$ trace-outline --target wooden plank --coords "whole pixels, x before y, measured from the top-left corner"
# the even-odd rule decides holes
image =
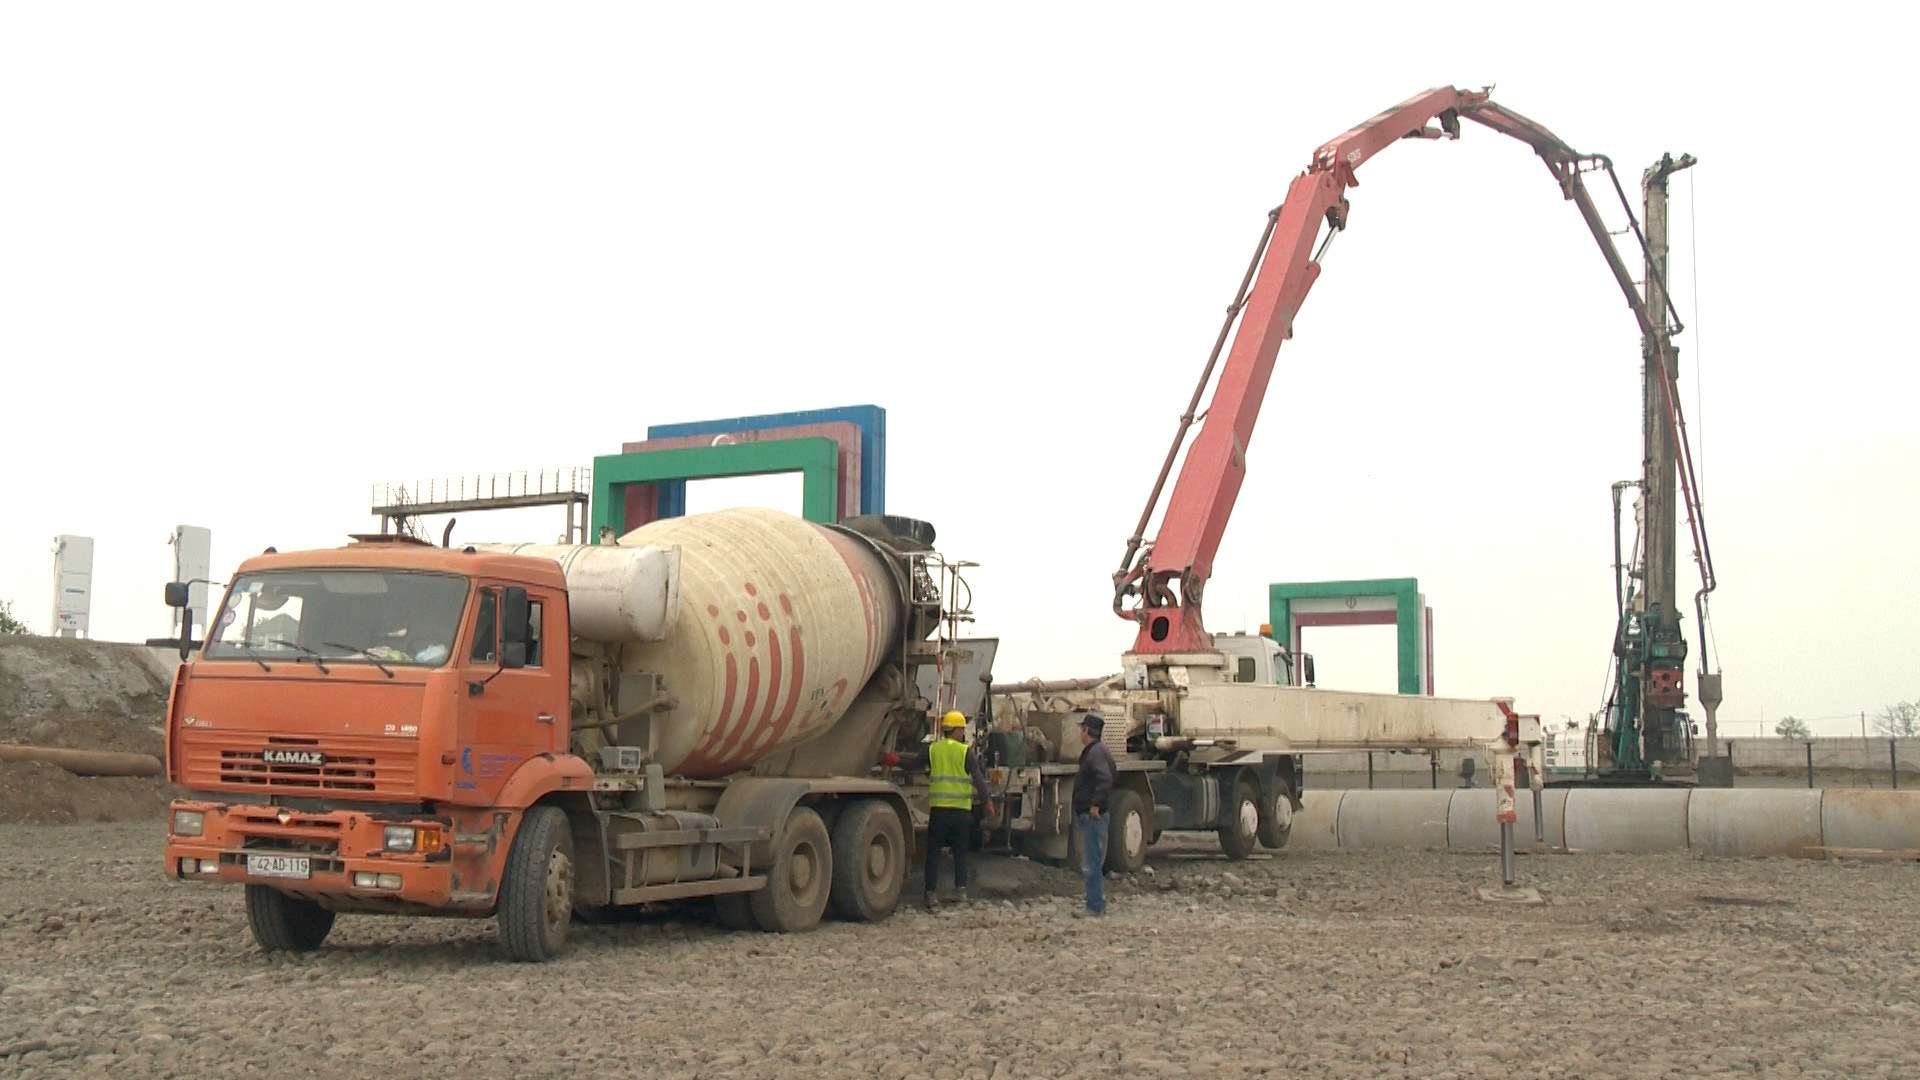
[[[661,885],[643,886],[614,890],[611,897],[612,904],[619,905],[654,902],[710,895],[753,892],[762,887],[767,879],[763,876],[755,875],[746,877],[729,879],[717,879]]]
[[[1920,860],[1920,849],[1881,849],[1813,846],[1805,849],[1809,854],[1822,855],[1828,858],[1848,858],[1897,861]]]

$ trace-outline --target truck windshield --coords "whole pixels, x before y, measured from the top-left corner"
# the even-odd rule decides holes
[[[436,667],[447,663],[469,589],[467,578],[443,574],[355,569],[276,571],[243,575],[235,581],[208,636],[206,658],[252,660],[324,657],[326,662],[395,664]]]

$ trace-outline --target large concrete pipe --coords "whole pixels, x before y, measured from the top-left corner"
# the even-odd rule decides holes
[[[1693,850],[1724,856],[1749,856],[1772,855],[1807,856],[1818,854],[1807,849],[1821,846],[1823,792],[1817,789],[1743,790],[1700,788],[1691,793],[1688,811],[1688,833]]]
[[[1583,788],[1569,790],[1565,812],[1565,848],[1574,851],[1641,853],[1680,850],[1688,848],[1688,801],[1691,789],[1601,789]]]
[[[1351,792],[1349,796],[1371,796],[1342,800],[1337,827],[1338,845],[1343,848],[1378,849],[1448,847],[1448,807],[1453,791],[1401,790],[1394,791]]]
[[[1595,789],[1549,789],[1543,796],[1547,842],[1550,847],[1597,853],[1643,853],[1683,850],[1726,856],[1820,857],[1829,850],[1920,852],[1920,792],[1863,790]],[[1484,851],[1499,844],[1493,791],[1475,789],[1446,791],[1309,791],[1295,819],[1290,846],[1302,850],[1424,848]],[[1525,790],[1516,793],[1516,843],[1523,847],[1533,842],[1532,800]]]
[[[1448,821],[1449,847],[1458,850],[1471,850],[1499,848],[1500,832],[1496,814],[1496,795],[1491,789],[1461,789],[1454,792],[1449,808]],[[1562,788],[1542,792],[1542,801],[1545,823],[1545,844],[1550,848],[1566,847],[1564,812],[1568,792]],[[1513,833],[1516,847],[1524,849],[1536,844],[1532,792],[1523,788],[1515,793],[1515,801],[1518,818]]]
[[[1338,827],[1340,806],[1348,792],[1344,790],[1319,791],[1310,789],[1302,795],[1302,809],[1292,816],[1288,844],[1290,848],[1312,850],[1330,850],[1338,847]]]
[[[1920,850],[1920,829],[1916,829],[1916,819],[1920,814],[1920,793],[1899,791],[1857,790],[1826,790],[1821,804],[1821,829],[1826,847],[1889,850]]]

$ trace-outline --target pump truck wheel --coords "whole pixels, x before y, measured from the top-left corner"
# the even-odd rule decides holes
[[[1258,842],[1259,816],[1257,787],[1250,776],[1242,775],[1233,784],[1233,796],[1228,805],[1229,815],[1225,823],[1217,828],[1221,849],[1229,860],[1238,861],[1243,860],[1253,853]]]
[[[319,949],[335,923],[335,913],[308,901],[293,897],[269,886],[250,884],[245,887],[246,907],[250,929],[255,940],[264,951],[309,952]]]
[[[756,923],[765,931],[787,933],[810,930],[820,922],[828,900],[832,870],[831,844],[826,827],[815,810],[802,806],[793,808],[776,843],[768,869],[766,886],[749,895],[749,904]]]
[[[552,806],[537,806],[526,812],[510,848],[501,886],[497,913],[500,941],[511,959],[518,961],[547,961],[557,956],[563,946],[573,911],[573,843],[570,825],[564,812]]]
[[[1136,873],[1146,864],[1147,826],[1144,802],[1136,791],[1124,788],[1115,788],[1108,799],[1109,834],[1106,855],[1106,869],[1116,873]]]
[[[844,918],[869,922],[881,922],[893,912],[902,891],[906,867],[906,844],[899,818],[891,806],[879,799],[860,799],[842,811],[832,831],[832,870],[830,901],[835,911]]]
[[[1293,813],[1290,791],[1285,781],[1276,775],[1267,796],[1261,801],[1257,833],[1260,844],[1272,850],[1284,849],[1289,841]]]

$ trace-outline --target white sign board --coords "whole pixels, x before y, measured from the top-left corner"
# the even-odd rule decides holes
[[[55,637],[83,637],[87,635],[90,609],[91,574],[93,558],[93,539],[89,537],[62,535],[55,538],[54,593],[52,626]]]
[[[189,608],[193,616],[192,624],[196,634],[203,633],[208,619],[208,587],[204,582],[210,575],[211,532],[207,527],[181,525],[176,527],[169,542],[173,549],[174,564],[172,582],[202,582],[189,585]],[[173,631],[177,636],[180,626],[180,613],[176,610],[173,614]]]

